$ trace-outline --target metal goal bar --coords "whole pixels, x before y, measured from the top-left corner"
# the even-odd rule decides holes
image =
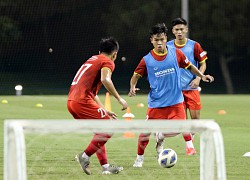
[[[130,131],[139,133],[148,132],[154,133],[155,132],[176,132],[180,133],[185,132],[200,132],[200,180],[211,180],[215,178],[215,172],[218,180],[226,180],[225,156],[224,151],[224,144],[220,128],[218,124],[212,120],[195,120],[189,121],[167,120],[155,120],[151,121],[139,120],[128,121],[118,120],[105,120],[107,121],[99,120],[67,120],[5,120],[4,125],[4,180],[27,180],[26,163],[26,150],[24,133],[30,133],[34,132],[39,133],[67,133],[71,132],[78,133],[103,132],[121,133],[123,132]],[[216,165],[217,169],[217,174],[214,170]]]

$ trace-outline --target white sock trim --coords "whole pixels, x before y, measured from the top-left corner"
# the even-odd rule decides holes
[[[143,160],[144,156],[145,155],[138,155],[137,153],[137,158],[142,158]]]
[[[108,168],[109,166],[109,164],[105,164],[101,166],[104,168]]]
[[[186,141],[186,147],[190,148],[194,148],[194,146],[192,140],[188,141]]]
[[[158,137],[161,141],[162,140],[165,138],[165,135],[161,132],[160,131]]]
[[[90,157],[84,152],[82,155],[83,158],[85,158],[89,159]]]

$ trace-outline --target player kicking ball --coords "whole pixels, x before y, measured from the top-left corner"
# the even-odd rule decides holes
[[[199,77],[206,82],[211,82],[215,79],[209,75],[205,75],[198,70],[178,48],[166,46],[167,40],[167,28],[164,23],[159,23],[152,27],[150,31],[150,40],[153,46],[153,48],[148,54],[143,57],[135,70],[130,82],[130,91],[128,95],[131,97],[136,95],[136,91],[139,90],[136,86],[139,79],[143,76],[147,76],[151,90],[148,95],[148,108],[146,118],[146,120],[155,120],[159,119],[168,120],[179,120],[186,121],[186,116],[183,103],[184,100],[180,80],[180,68],[188,69],[189,71]],[[138,139],[137,152],[137,156],[133,167],[142,167],[144,160],[144,152],[149,142],[150,133],[141,133]],[[196,152],[192,140],[191,133],[182,133],[186,143],[186,151],[187,155],[194,155]],[[176,136],[178,133],[172,132],[174,133],[161,133],[156,136],[157,140],[156,147],[157,154],[163,149],[163,142],[165,138]]]

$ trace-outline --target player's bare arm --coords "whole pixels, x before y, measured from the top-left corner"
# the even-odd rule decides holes
[[[100,106],[105,109],[104,105],[103,105],[98,96],[97,94],[94,98],[95,102]]]
[[[190,70],[192,74],[193,72],[193,74],[198,76],[205,82],[210,82],[210,83],[214,81],[214,77],[209,75],[205,75],[201,72],[193,65],[191,64],[188,68],[188,70]]]
[[[190,85],[190,87],[195,89],[195,88],[199,87],[200,81],[201,79],[198,75],[196,78],[191,81],[189,85]],[[200,63],[200,67],[199,70],[203,75],[206,69],[206,61],[204,61]]]
[[[111,111],[107,111],[109,110],[105,109],[105,107],[100,100],[97,94],[94,98],[95,102],[104,109],[106,110],[106,113],[111,117],[109,118],[116,119],[117,119],[117,115],[113,112]]]
[[[111,79],[112,72],[111,71],[109,68],[102,68],[101,71],[101,81],[104,86],[118,101],[122,106],[122,110],[123,110],[127,109],[128,105],[126,101],[122,98],[121,98],[119,94],[114,86],[114,85]]]
[[[130,97],[135,96],[136,95],[136,91],[141,90],[138,88],[136,88],[136,83],[137,85],[138,80],[141,76],[135,73],[134,74],[131,79],[130,82],[130,91],[128,95]]]

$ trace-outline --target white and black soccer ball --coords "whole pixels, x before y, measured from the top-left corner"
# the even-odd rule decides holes
[[[177,162],[177,156],[176,152],[172,149],[163,149],[159,155],[158,158],[158,162],[161,167],[166,168],[170,168],[174,166]]]

